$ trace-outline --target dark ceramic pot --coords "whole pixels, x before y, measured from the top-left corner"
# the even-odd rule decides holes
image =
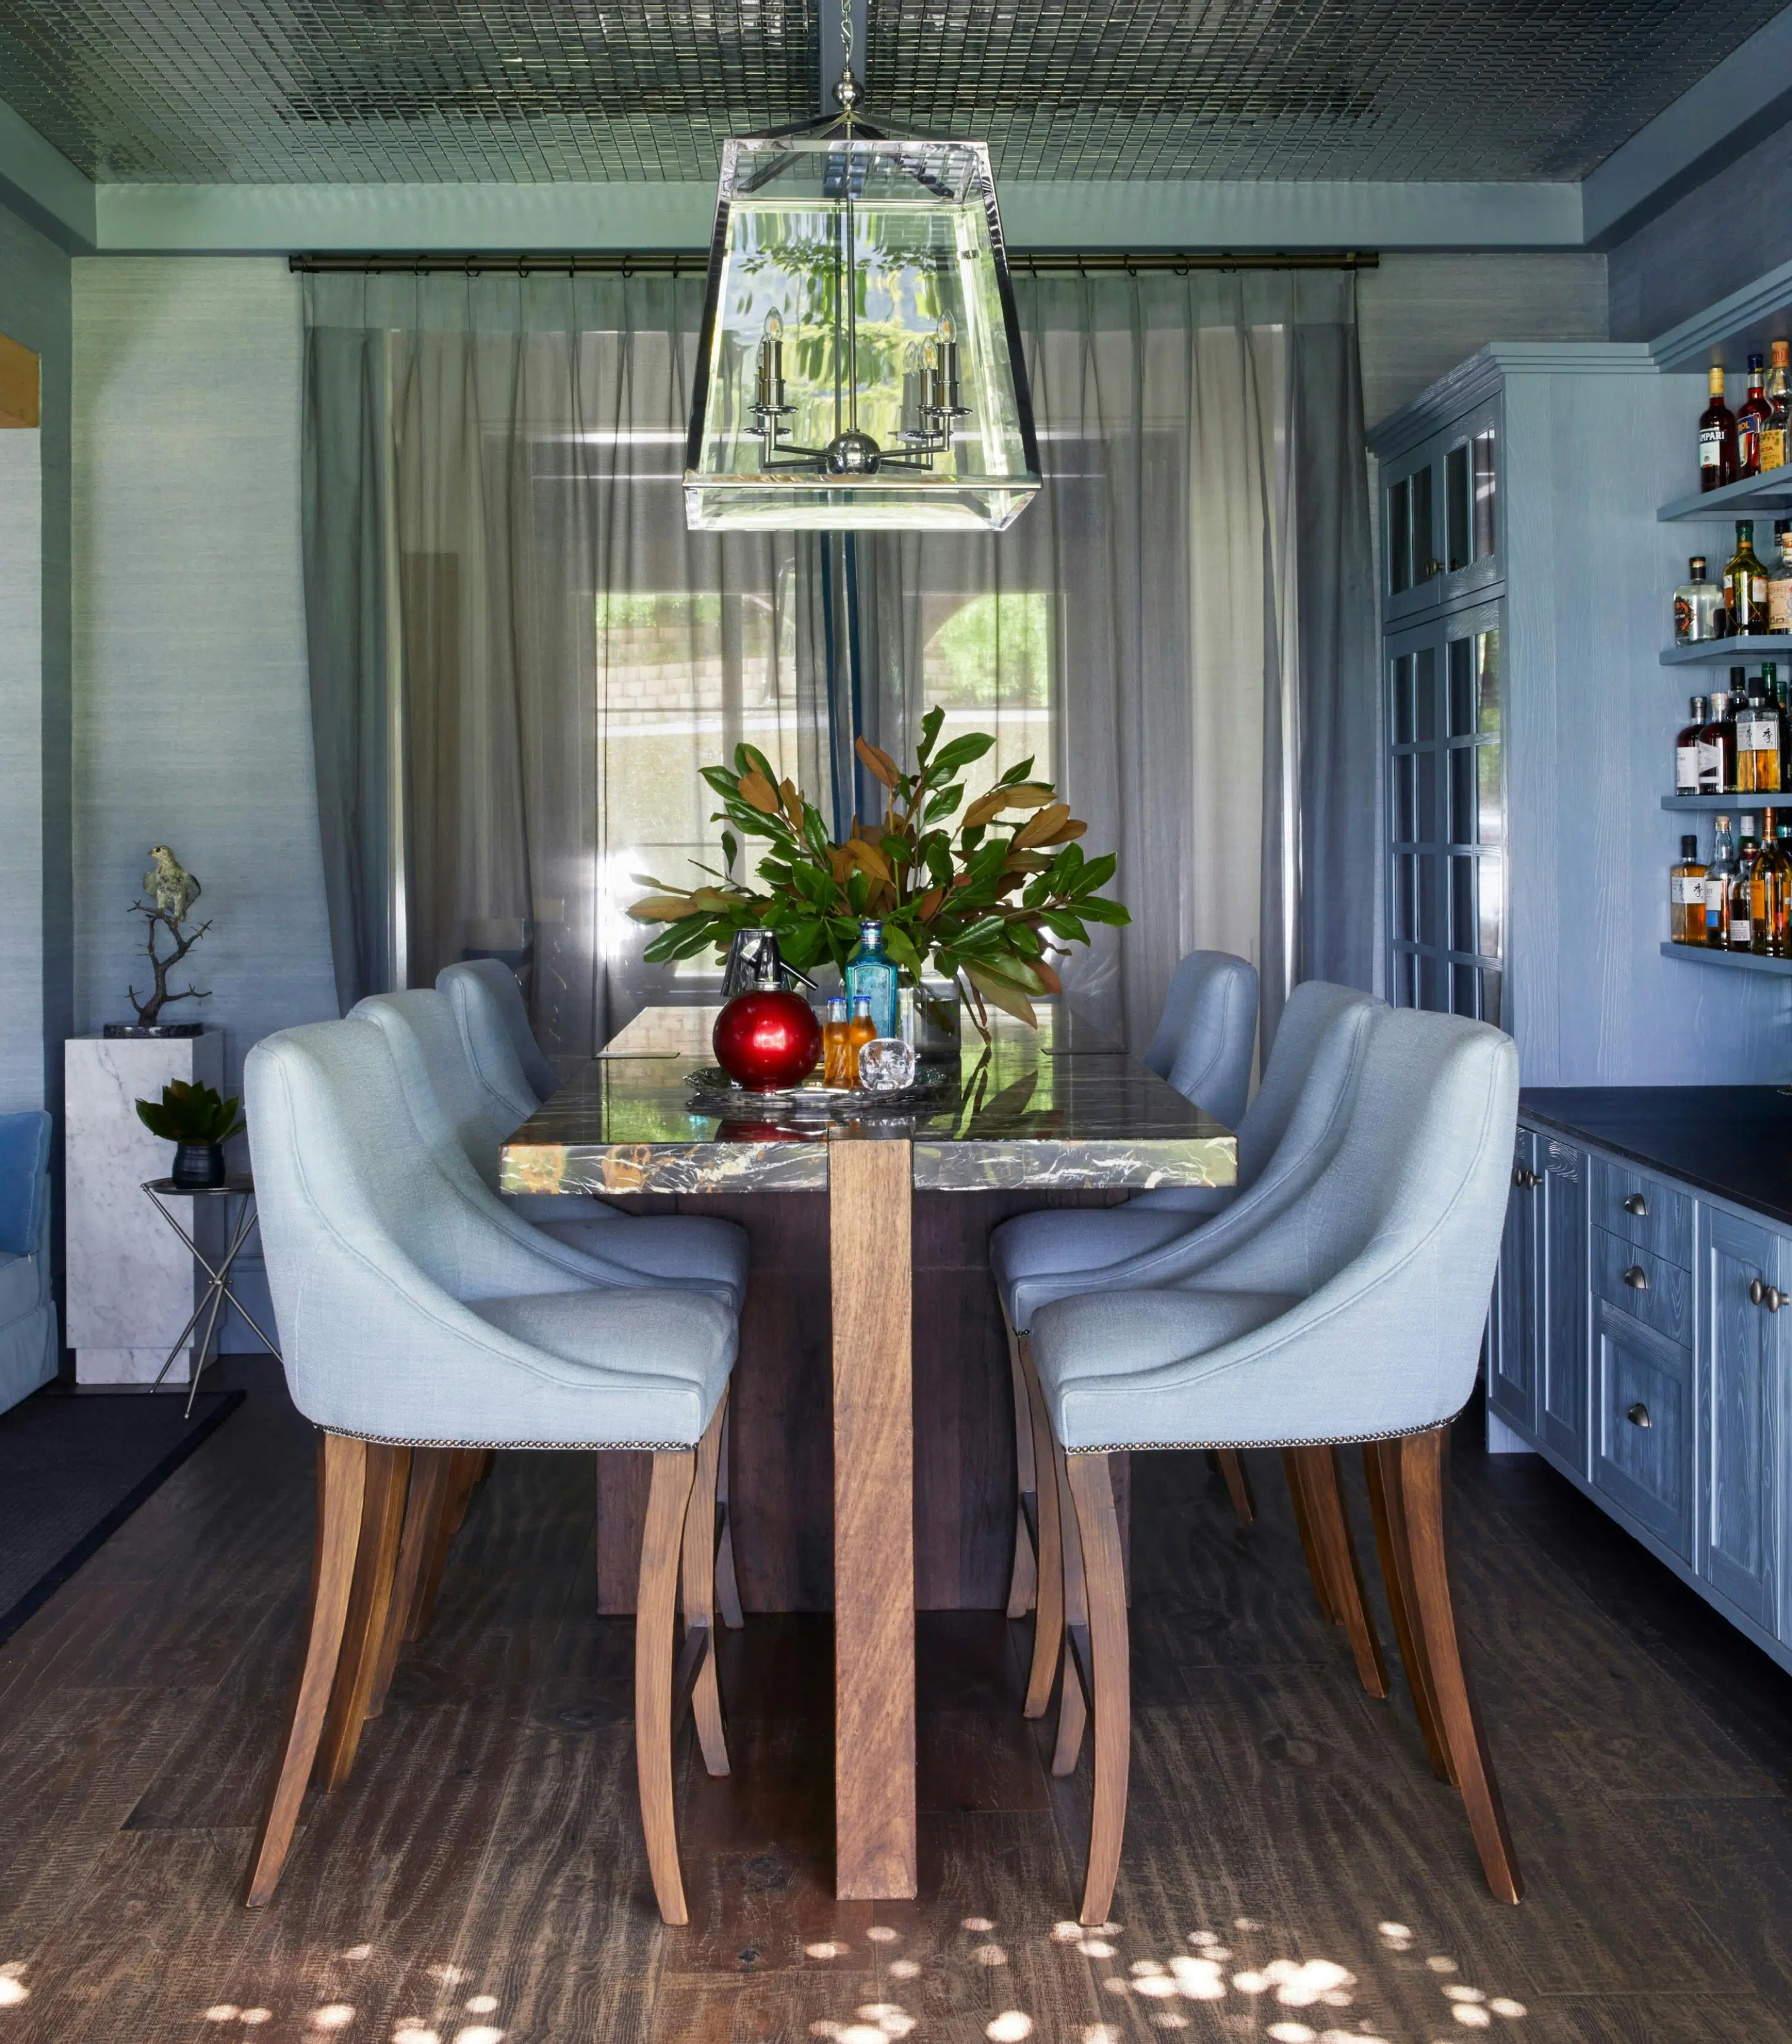
[[[176,1189],[190,1191],[214,1189],[222,1186],[227,1179],[224,1147],[221,1143],[200,1141],[184,1141],[177,1143],[171,1179]]]

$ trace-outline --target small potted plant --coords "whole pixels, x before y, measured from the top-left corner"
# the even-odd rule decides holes
[[[225,1097],[210,1085],[175,1080],[165,1085],[160,1101],[140,1100],[136,1104],[139,1120],[156,1136],[176,1145],[171,1182],[177,1189],[186,1191],[214,1190],[226,1183],[226,1172],[223,1145],[245,1128],[237,1097]]]
[[[844,843],[830,841],[821,813],[750,744],[736,747],[733,766],[704,767],[702,776],[720,798],[724,869],[712,884],[683,889],[643,874],[636,881],[657,890],[629,908],[634,919],[667,926],[644,949],[648,962],[673,961],[726,947],[737,930],[760,927],[776,932],[784,959],[802,969],[829,962],[844,970],[865,916],[883,921],[886,949],[904,976],[923,1018],[955,985],[965,993],[974,1024],[987,1040],[991,1005],[1033,1025],[1033,999],[1063,991],[1052,959],[1089,939],[1089,924],[1125,925],[1128,910],[1102,892],[1117,870],[1113,854],[1088,859],[1077,841],[1086,828],[1025,759],[983,794],[967,803],[963,770],[994,748],[993,736],[973,732],[940,744],[944,713],[936,706],[924,717],[914,766],[909,770],[860,737],[857,755],[887,793],[883,816],[855,824]],[[756,888],[737,876],[744,840],[762,840]]]

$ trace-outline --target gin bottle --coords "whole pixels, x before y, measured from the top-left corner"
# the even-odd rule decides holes
[[[867,919],[860,922],[860,940],[848,963],[845,977],[848,997],[856,1002],[862,998],[869,1001],[871,1016],[878,1038],[894,1038],[899,1035],[899,998],[898,969],[884,951],[883,926],[879,920]]]

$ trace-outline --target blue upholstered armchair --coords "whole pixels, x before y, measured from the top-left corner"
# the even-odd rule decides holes
[[[56,1375],[60,1347],[57,1317],[51,1288],[49,1151],[52,1123],[47,1112],[30,1111],[0,1116],[0,1411],[14,1404]]]

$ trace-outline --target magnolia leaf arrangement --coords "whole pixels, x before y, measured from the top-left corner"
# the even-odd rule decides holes
[[[744,743],[736,747],[733,767],[706,766],[702,777],[720,798],[725,870],[710,884],[683,890],[644,874],[636,882],[656,890],[630,907],[635,920],[668,925],[646,947],[646,960],[660,963],[725,949],[736,930],[759,926],[776,932],[782,955],[800,969],[830,961],[844,970],[865,916],[882,920],[888,955],[917,989],[925,970],[963,986],[979,1032],[987,1037],[990,1005],[1035,1027],[1032,997],[1063,990],[1050,958],[1088,940],[1090,924],[1126,924],[1127,909],[1101,893],[1117,869],[1113,855],[1087,859],[1078,841],[1086,832],[1048,782],[1033,778],[1031,758],[1009,770],[994,787],[966,806],[963,772],[994,747],[989,733],[967,733],[940,745],[944,710],[928,712],[912,772],[861,737],[856,753],[888,795],[882,820],[855,824],[844,843],[832,843],[820,813],[787,778],[780,782],[762,753]],[[736,878],[744,840],[763,841],[756,889]]]

